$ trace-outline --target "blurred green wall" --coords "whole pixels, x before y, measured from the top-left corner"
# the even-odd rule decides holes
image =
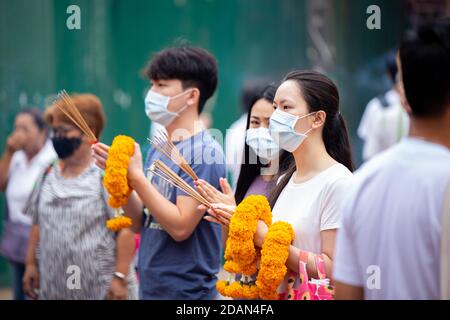
[[[213,112],[214,127],[225,130],[240,114],[239,100],[241,84],[247,79],[259,76],[278,80],[290,69],[310,67],[307,48],[310,41],[307,30],[307,2],[298,0],[172,0],[159,1],[138,0],[0,0],[0,151],[4,148],[6,137],[11,132],[15,115],[23,106],[31,104],[44,108],[52,95],[63,88],[70,92],[91,92],[102,98],[107,116],[107,125],[102,139],[108,144],[116,134],[123,133],[132,136],[145,145],[149,124],[144,112],[143,97],[149,84],[139,73],[153,52],[186,38],[191,44],[205,47],[217,57],[219,68],[219,88],[209,107]],[[401,0],[370,1],[366,0],[334,0],[329,2],[333,9],[332,29],[335,37],[335,64],[328,73],[338,84],[341,91],[343,114],[348,119],[358,160],[360,151],[360,143],[353,135],[365,105],[371,97],[386,89],[387,83],[383,76],[382,53],[394,46],[405,25]],[[370,31],[366,28],[366,7],[376,3],[382,8],[382,30]],[[72,3],[81,7],[81,30],[66,29],[67,8]],[[6,263],[0,259],[0,286],[8,282]],[[3,214],[3,194],[0,200],[0,214]]]

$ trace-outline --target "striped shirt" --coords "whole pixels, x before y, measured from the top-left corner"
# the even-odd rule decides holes
[[[102,185],[102,172],[93,163],[78,176],[74,178],[66,178],[61,175],[61,168],[54,164],[52,168],[34,189],[27,206],[26,211],[32,218],[34,224],[39,226],[39,236],[38,255],[40,280],[39,299],[104,299],[111,282],[115,269],[116,247],[115,234],[106,228],[106,221],[114,215],[112,209],[107,206],[105,199],[105,192]],[[134,299],[137,295],[134,272],[130,267],[130,283],[129,298]]]

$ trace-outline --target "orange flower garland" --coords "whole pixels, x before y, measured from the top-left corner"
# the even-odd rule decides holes
[[[122,229],[122,228],[126,228],[131,227],[132,223],[132,222],[131,218],[124,216],[118,216],[108,220],[106,226],[107,224],[107,228],[115,232],[116,232]]]
[[[223,268],[231,274],[242,274],[246,276],[251,276],[257,272],[257,264],[259,252],[254,245],[253,239],[256,232],[258,219],[264,221],[267,225],[271,225],[272,216],[269,203],[265,197],[260,195],[251,195],[242,201],[235,210],[230,222],[228,238],[226,243],[225,256],[226,262]],[[246,277],[247,282],[242,281],[230,283],[231,275],[229,281],[219,281],[216,286],[219,293],[225,296],[236,298],[240,298],[253,299],[258,297],[256,284],[248,282],[248,278]]]
[[[107,203],[113,208],[117,208],[121,207],[127,203],[128,198],[132,191],[128,184],[127,177],[128,167],[130,159],[134,152],[134,141],[131,137],[120,135],[115,137],[109,150],[108,155],[103,183],[110,196]]]
[[[128,184],[127,175],[130,158],[134,153],[134,141],[131,137],[120,135],[115,137],[109,150],[108,155],[103,183],[110,196],[107,203],[113,208],[118,209],[127,203],[132,190]],[[132,222],[130,218],[118,214],[117,216],[107,221],[107,227],[113,231],[116,232],[123,228],[131,227]]]
[[[260,298],[267,300],[278,300],[277,288],[283,280],[287,271],[287,269],[285,265],[289,254],[289,247],[294,238],[294,232],[292,226],[288,223],[280,221],[273,224],[270,228],[264,240],[261,252],[261,258],[260,267],[256,283],[257,284]]]

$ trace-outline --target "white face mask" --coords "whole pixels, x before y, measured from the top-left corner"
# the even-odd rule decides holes
[[[179,114],[185,110],[188,106],[187,104],[182,107],[178,112],[169,112],[168,107],[170,101],[183,95],[191,91],[185,91],[172,97],[162,95],[151,90],[149,90],[146,96],[145,101],[145,111],[149,119],[162,125],[165,126],[169,125]]]
[[[315,112],[299,117],[280,110],[276,109],[273,113],[270,119],[269,131],[271,136],[278,145],[283,149],[289,152],[295,151],[307,137],[307,135],[312,129],[312,128],[308,130],[304,133],[297,133],[295,130],[295,126],[298,120],[304,118],[308,117],[316,113]]]
[[[259,157],[267,160],[271,160],[276,159],[279,155],[280,149],[279,147],[272,138],[269,132],[269,128],[260,127],[258,128],[249,128],[246,133],[246,142],[249,146]]]

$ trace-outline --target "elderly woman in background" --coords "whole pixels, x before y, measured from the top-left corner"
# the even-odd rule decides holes
[[[26,261],[26,269],[23,281],[25,291],[32,299],[134,299],[137,295],[135,274],[131,265],[135,246],[133,233],[128,229],[122,229],[117,234],[106,228],[106,221],[114,215],[112,209],[108,207],[102,181],[102,172],[94,163],[91,153],[91,145],[88,138],[54,105],[46,111],[45,118],[52,128],[52,142],[59,159],[42,177],[30,198],[26,211],[32,218],[33,222]],[[92,94],[80,94],[70,97],[98,139],[104,126],[104,114],[100,100]]]
[[[14,130],[7,140],[5,150],[0,161],[0,190],[6,194],[6,203],[2,239],[0,245],[0,254],[10,262],[13,271],[12,284],[14,299],[23,301],[22,279],[24,272],[24,262],[31,225],[31,219],[23,213],[24,206],[32,191],[34,185],[38,178],[56,157],[52,144],[48,137],[47,127],[42,114],[38,109],[28,108],[20,112],[15,119]]]

